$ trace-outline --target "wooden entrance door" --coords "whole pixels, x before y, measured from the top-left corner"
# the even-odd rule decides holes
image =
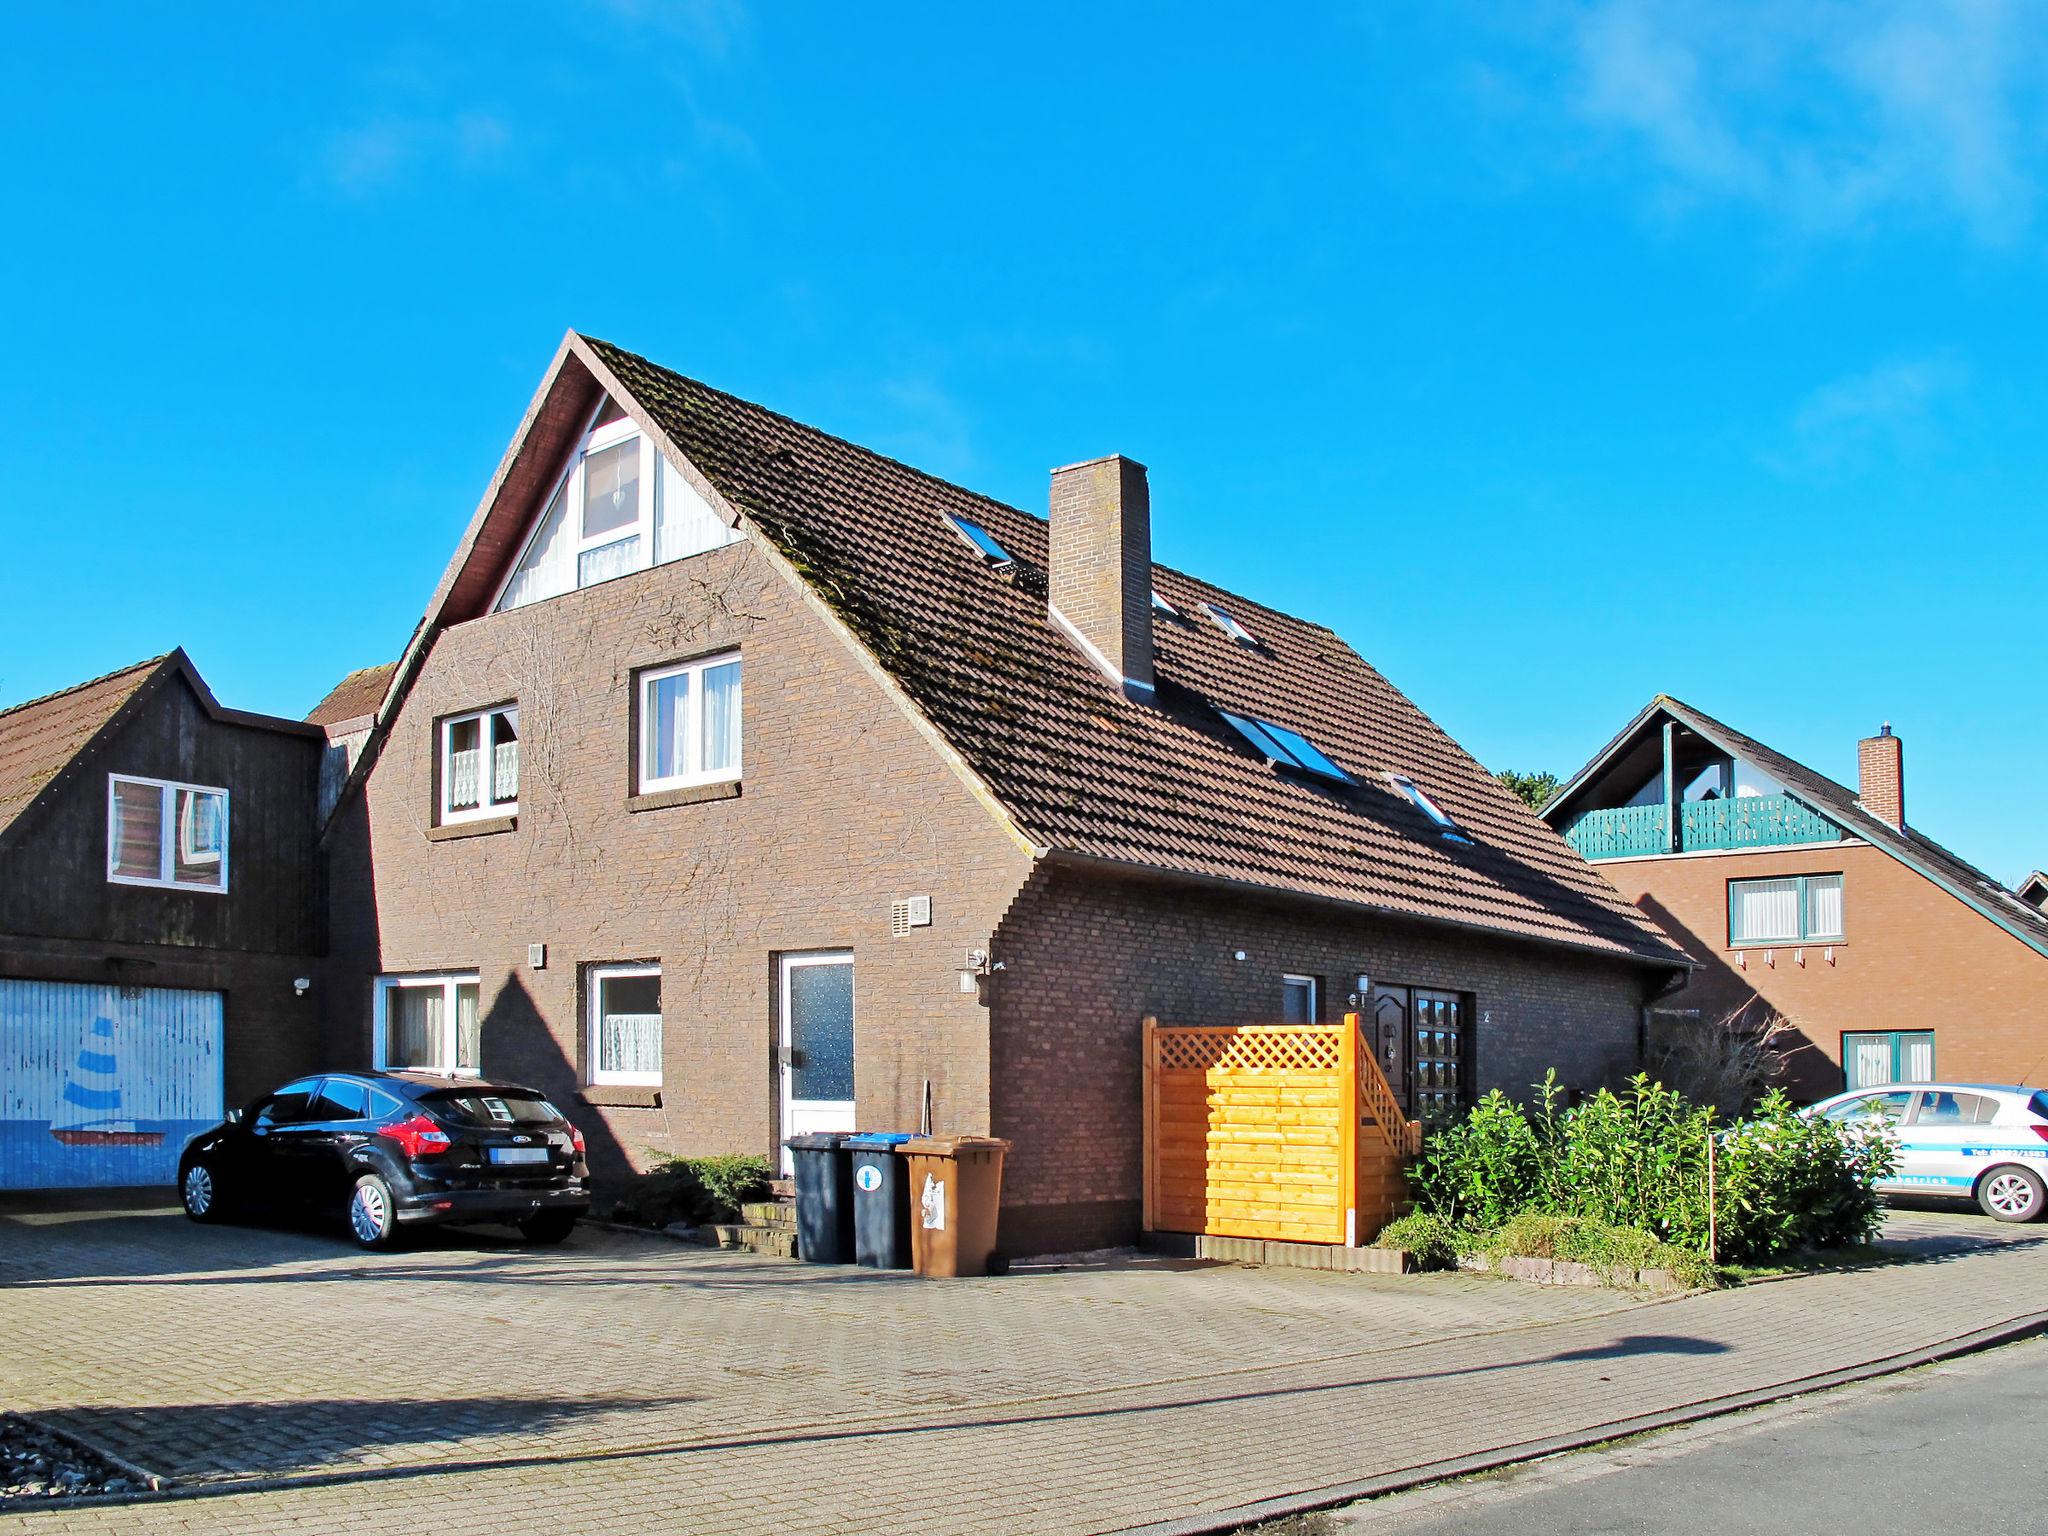
[[[1408,1067],[1410,1056],[1410,992],[1406,987],[1375,987],[1372,1000],[1369,1043],[1389,1084],[1399,1098],[1404,1114],[1412,1118],[1415,1112]]]

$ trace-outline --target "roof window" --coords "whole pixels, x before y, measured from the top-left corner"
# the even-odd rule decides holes
[[[1300,734],[1276,724],[1219,710],[1221,717],[1272,763],[1296,768],[1341,783],[1353,783],[1350,775]]]
[[[1257,641],[1230,613],[1215,604],[1205,602],[1199,605],[1202,610],[1220,630],[1233,640],[1248,646],[1255,646]]]
[[[1453,819],[1442,809],[1417,785],[1403,774],[1389,774],[1391,782],[1440,829],[1443,836],[1448,840],[1470,845],[1471,840],[1462,833]]]
[[[968,519],[949,515],[950,520],[956,528],[983,556],[992,565],[1007,565],[1012,563],[1012,557],[986,529]]]
[[[1161,611],[1171,616],[1177,616],[1177,610],[1154,588],[1151,592],[1151,605],[1153,609]]]

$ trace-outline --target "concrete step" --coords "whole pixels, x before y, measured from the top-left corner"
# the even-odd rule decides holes
[[[741,1220],[750,1225],[794,1229],[796,1224],[794,1201],[760,1201],[744,1203],[740,1208]]]
[[[776,1177],[769,1181],[770,1191],[775,1198],[785,1200],[795,1198],[795,1183],[792,1177]]]
[[[797,1248],[797,1235],[793,1227],[788,1229],[747,1224],[719,1224],[703,1229],[713,1237],[716,1246],[727,1249],[752,1252],[766,1256],[795,1258]]]

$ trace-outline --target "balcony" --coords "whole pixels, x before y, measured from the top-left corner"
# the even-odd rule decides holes
[[[1588,860],[1664,855],[1668,853],[1760,848],[1839,841],[1846,835],[1835,824],[1789,795],[1779,794],[1688,802],[1680,806],[1679,837],[1674,849],[1667,834],[1666,808],[1662,804],[1587,811],[1575,819],[1563,833],[1567,841]]]

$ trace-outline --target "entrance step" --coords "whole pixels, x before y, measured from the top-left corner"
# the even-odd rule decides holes
[[[795,1197],[795,1180],[791,1177],[776,1177],[769,1180],[769,1187],[772,1195],[779,1200],[789,1200]]]
[[[718,1224],[702,1229],[712,1237],[714,1245],[725,1249],[752,1252],[760,1255],[794,1259],[797,1251],[797,1234],[793,1224],[788,1227],[745,1224]]]
[[[744,1203],[740,1208],[741,1219],[748,1225],[793,1230],[797,1227],[794,1201],[771,1200]]]

